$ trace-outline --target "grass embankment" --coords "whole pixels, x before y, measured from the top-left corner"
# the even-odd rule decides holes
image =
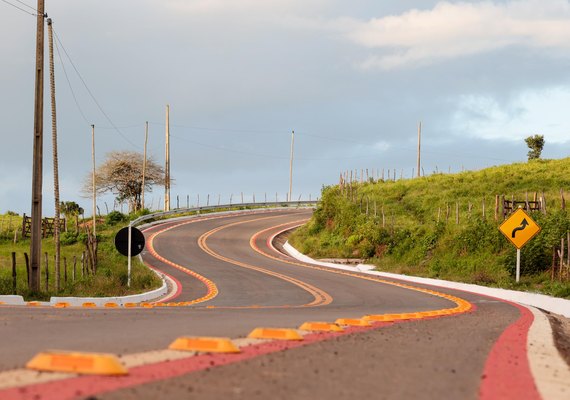
[[[24,253],[30,253],[30,239],[20,239],[14,244],[14,230],[21,225],[22,218],[12,216],[13,225],[3,224],[4,230],[0,232],[0,294],[19,294],[24,296],[26,300],[48,300],[52,296],[69,296],[92,297],[121,296],[140,293],[160,287],[162,281],[136,258],[133,257],[131,282],[131,286],[127,288],[127,259],[118,253],[114,246],[114,239],[116,232],[126,224],[126,218],[115,213],[113,218],[106,217],[105,223],[97,226],[98,246],[98,264],[96,273],[82,272],[81,255],[86,250],[85,246],[86,236],[80,228],[80,233],[74,232],[74,228],[70,225],[71,232],[62,233],[61,260],[61,291],[55,292],[55,280],[54,261],[55,247],[53,237],[42,240],[42,253],[48,252],[49,285],[46,291],[46,273],[44,257],[42,254],[41,278],[40,282],[41,292],[33,295],[28,289],[26,267]],[[17,263],[17,288],[15,293],[13,289],[11,252],[16,252]],[[64,256],[67,261],[67,283],[64,279]],[[74,282],[73,278],[73,259],[75,255],[77,262]],[[8,221],[9,216],[0,216],[0,225],[2,220]]]
[[[346,187],[334,186],[323,188],[322,200],[310,222],[295,232],[290,239],[291,243],[302,252],[317,258],[365,258],[377,266],[379,270],[515,289],[537,291],[556,296],[570,298],[570,281],[551,280],[551,268],[554,246],[558,246],[570,229],[570,215],[562,207],[561,189],[570,190],[570,159],[543,160],[490,168],[480,171],[455,174],[438,174],[411,180],[369,182]],[[495,195],[506,195],[506,199],[525,200],[526,194],[532,201],[535,192],[545,197],[547,214],[536,212],[530,213],[543,230],[522,249],[521,282],[515,284],[514,275],[517,251],[498,230],[503,215],[495,221]],[[457,223],[456,206],[459,206],[459,223]],[[483,218],[483,201],[486,211]]]

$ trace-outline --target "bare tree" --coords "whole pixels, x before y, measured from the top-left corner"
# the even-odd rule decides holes
[[[114,194],[118,202],[128,201],[130,211],[138,211],[142,208],[141,201],[143,178],[143,166],[144,158],[142,154],[130,151],[115,151],[107,154],[104,162],[96,170],[95,177],[97,193],[101,194],[110,192]],[[147,191],[151,192],[154,185],[164,185],[165,177],[164,169],[151,158],[147,158],[144,184]],[[85,179],[83,190],[84,194],[90,194],[92,190],[91,175]]]

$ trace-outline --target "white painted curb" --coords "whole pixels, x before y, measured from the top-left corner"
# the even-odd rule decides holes
[[[343,270],[360,272],[372,275],[418,283],[443,287],[481,294],[536,307],[551,312],[570,318],[570,300],[563,299],[536,293],[531,293],[497,288],[493,288],[472,284],[468,284],[435,279],[410,276],[377,271],[373,271],[375,266],[360,264],[354,267],[317,261],[301,253],[287,242],[282,248],[290,255],[300,261]]]

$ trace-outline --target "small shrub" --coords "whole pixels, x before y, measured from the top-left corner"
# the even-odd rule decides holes
[[[105,218],[105,223],[108,225],[112,226],[125,221],[128,219],[126,215],[118,211],[111,211]]]
[[[78,239],[78,235],[74,232],[63,232],[60,237],[60,244],[66,246],[76,244]]]

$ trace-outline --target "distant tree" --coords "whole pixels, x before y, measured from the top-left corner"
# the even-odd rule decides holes
[[[115,151],[107,154],[104,162],[96,170],[95,175],[96,191],[100,194],[110,192],[114,194],[118,202],[128,201],[130,211],[139,211],[142,207],[141,203],[142,185],[143,155],[139,153],[130,151]],[[152,191],[153,185],[164,185],[165,179],[164,169],[151,158],[147,158],[145,176],[145,190]],[[83,192],[87,195],[92,193],[92,178],[90,173],[84,181]]]
[[[530,136],[525,139],[525,141],[530,150],[527,154],[529,161],[535,159],[540,159],[541,155],[545,142],[544,135],[533,135],[535,136]]]
[[[67,233],[68,229],[68,222],[69,218],[74,217],[75,219],[75,229],[77,233],[79,230],[79,215],[83,214],[84,210],[75,202],[72,201],[60,202],[60,212],[66,217],[65,230]]]

